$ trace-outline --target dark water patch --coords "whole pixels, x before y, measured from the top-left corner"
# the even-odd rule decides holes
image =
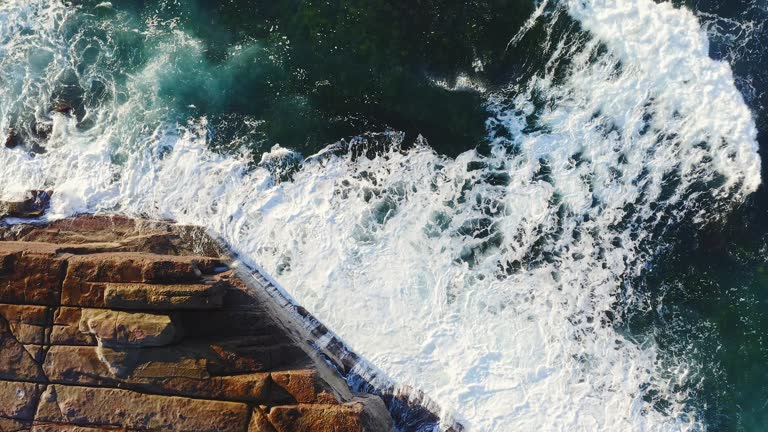
[[[682,361],[693,367],[685,384],[680,384],[679,394],[689,394],[691,407],[697,411],[710,431],[763,431],[768,423],[768,347],[766,339],[768,332],[768,190],[763,186],[725,220],[709,224],[701,230],[685,225],[662,224],[664,235],[672,241],[643,277],[633,283],[638,298],[634,307],[627,309],[619,326],[637,338],[654,340],[662,354],[662,360],[674,365]],[[757,1],[739,2],[728,0],[693,0],[674,3],[693,8],[708,31],[711,57],[726,61],[731,65],[739,88],[753,111],[758,126],[760,151],[764,155],[768,146],[768,58],[765,47],[768,36],[768,12]],[[707,200],[689,204],[710,215],[729,213]],[[722,178],[714,177],[691,185],[691,192],[702,192],[722,183]],[[768,178],[768,164],[763,161],[762,178]]]
[[[640,290],[646,303],[644,308],[632,311],[626,323],[633,333],[652,338],[668,359],[684,359],[693,367],[686,391],[692,395],[691,402],[712,430],[725,431],[760,431],[768,422],[768,376],[764,369],[768,356],[765,338],[768,330],[768,238],[760,228],[744,221],[754,209],[747,206],[736,212],[732,221],[725,226],[712,225],[704,232],[683,232],[678,234],[677,246],[661,256],[642,281]]]
[[[494,91],[539,72],[548,55],[540,48],[552,35],[541,19],[516,44],[509,43],[534,10],[534,3],[528,0],[422,0],[415,2],[367,2],[360,0],[308,1],[274,1],[233,0],[228,2],[143,0],[113,2],[113,8],[97,7],[99,0],[75,1],[87,17],[72,28],[73,34],[84,26],[95,40],[105,39],[105,28],[115,21],[124,22],[123,29],[107,32],[110,39],[117,44],[113,73],[125,76],[147,65],[161,45],[173,40],[173,31],[181,31],[201,45],[200,52],[180,49],[172,54],[167,70],[159,79],[159,95],[170,103],[177,112],[209,116],[209,124],[219,137],[214,147],[227,151],[234,141],[259,153],[276,144],[310,155],[329,143],[370,131],[396,130],[406,133],[405,142],[415,142],[420,134],[440,153],[452,156],[485,143],[487,112],[483,90]],[[82,45],[80,70],[97,65],[100,47],[97,43]],[[232,124],[235,114],[251,120],[251,131]],[[481,89],[456,86],[463,79],[477,84]],[[81,94],[69,99],[79,110]],[[165,35],[152,35],[153,26],[162,29]],[[91,97],[100,92],[86,91]]]

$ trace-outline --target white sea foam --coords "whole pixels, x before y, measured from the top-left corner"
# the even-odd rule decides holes
[[[183,223],[203,224],[228,240],[239,253],[269,270],[291,295],[395,381],[422,389],[450,415],[477,431],[677,431],[703,428],[674,385],[687,379],[684,359],[669,368],[651,342],[632,341],[603,324],[622,296],[632,296],[628,280],[646,265],[666,226],[679,219],[687,223],[719,216],[727,204],[755,190],[760,181],[754,122],[734,84],[728,65],[707,58],[707,39],[691,13],[647,0],[565,1],[548,19],[576,18],[595,39],[558,39],[550,66],[530,82],[489,98],[496,115],[487,121],[495,139],[491,157],[470,151],[450,160],[422,145],[406,152],[391,151],[372,160],[327,154],[309,159],[291,181],[278,182],[267,168],[248,169],[249,155],[221,155],[208,150],[205,118],[177,126],[154,87],[167,76],[167,64],[181,57],[202,58],[202,48],[195,40],[169,27],[146,66],[128,78],[124,90],[95,68],[77,71],[80,54],[62,34],[61,28],[74,12],[51,0],[18,0],[0,4],[0,126],[7,127],[11,113],[25,110],[48,122],[47,103],[62,72],[73,68],[82,87],[97,79],[124,96],[87,112],[95,125],[84,132],[73,119],[54,113],[48,153],[31,156],[20,149],[0,150],[0,179],[3,195],[31,188],[55,188],[52,213],[57,217],[90,210],[173,218]],[[564,78],[556,76],[557,64],[564,56],[572,57],[572,68]],[[264,161],[294,156],[278,146]],[[660,398],[670,405],[663,413],[651,407]],[[527,130],[531,116],[539,119],[535,133]],[[152,37],[162,37],[162,25],[153,27]],[[97,48],[109,54],[109,37]],[[20,28],[33,36],[18,37]]]

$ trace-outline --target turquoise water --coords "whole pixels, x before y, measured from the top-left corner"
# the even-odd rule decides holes
[[[732,77],[699,57],[696,33],[667,10],[654,19],[630,9],[624,16],[606,15],[636,2],[578,2],[464,1],[365,2],[361,1],[138,1],[10,2],[0,6],[0,126],[18,132],[23,145],[2,151],[4,195],[28,186],[56,188],[55,214],[107,211],[201,223],[228,239],[238,251],[266,268],[297,298],[391,380],[426,390],[444,416],[481,430],[665,430],[761,431],[768,427],[768,332],[768,201],[751,145],[768,146],[767,6],[764,2],[702,1],[676,4],[694,15],[710,43],[704,55],[728,63]],[[404,418],[398,426],[405,431],[433,428],[428,422]],[[668,35],[658,46],[672,50],[645,54],[642,47]],[[710,111],[694,111],[697,99],[712,96]],[[744,121],[743,104],[751,109],[758,135]],[[704,77],[688,73],[691,67],[709,68]]]
[[[183,115],[207,115],[216,125],[215,143],[227,148],[249,120],[264,122],[256,129],[247,131],[245,141],[257,151],[265,151],[275,142],[306,153],[319,150],[322,144],[357,135],[363,131],[394,129],[406,132],[412,141],[418,133],[430,135],[444,153],[455,154],[482,142],[485,134],[483,123],[488,114],[483,106],[484,100],[474,92],[450,92],[431,84],[434,79],[453,80],[459,71],[485,78],[500,74],[499,84],[507,83],[505,65],[493,63],[486,73],[473,73],[473,56],[502,59],[506,35],[528,17],[533,6],[525,2],[510,2],[506,6],[482,2],[468,6],[459,1],[452,5],[428,4],[418,7],[382,4],[374,7],[365,2],[252,2],[116,2],[114,8],[97,8],[96,16],[81,16],[82,22],[72,23],[73,30],[96,24],[92,35],[112,38],[119,52],[110,60],[124,74],[142,68],[169,39],[161,38],[143,39],[133,32],[150,16],[161,30],[174,26],[196,40],[195,46],[181,47],[159,83],[158,94]],[[92,8],[102,2],[82,2],[82,8]],[[97,23],[114,23],[116,17],[120,28]],[[84,53],[97,56],[95,48]],[[433,13],[443,6],[445,14]]]

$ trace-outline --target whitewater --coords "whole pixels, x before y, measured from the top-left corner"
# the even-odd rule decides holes
[[[99,12],[71,7],[58,0],[9,0],[0,4],[0,130],[7,130],[14,118],[50,127],[45,153],[20,148],[0,150],[0,198],[9,199],[29,189],[54,189],[50,219],[81,213],[115,213],[202,225],[226,240],[245,261],[268,272],[297,303],[304,306],[382,373],[368,378],[385,386],[392,382],[422,390],[439,406],[446,423],[456,420],[472,431],[695,431],[706,429],[684,393],[692,366],[688,359],[663,356],[650,339],[634,339],[619,331],[621,308],[635,304],[632,280],[651,265],[667,234],[679,224],[703,224],[719,220],[761,183],[754,119],[737,89],[729,65],[709,58],[707,37],[692,12],[649,0],[565,0],[556,4],[541,4],[531,22],[551,27],[561,19],[579,23],[568,38],[548,38],[549,63],[530,80],[499,92],[482,91],[493,114],[486,122],[491,148],[489,155],[472,150],[453,158],[436,154],[423,139],[408,149],[400,148],[401,133],[371,134],[331,145],[316,155],[299,155],[278,145],[265,155],[215,152],[209,146],[212,133],[204,116],[182,116],[160,95],[159,84],[173,80],[205,55],[201,43],[169,22],[147,22],[142,30],[116,19],[100,30],[73,26],[78,15]],[[111,37],[119,30],[153,41],[151,55],[138,74],[124,74],[108,66],[116,53]],[[50,110],[50,101],[62,79],[85,89],[83,119]],[[337,150],[364,146],[372,140],[387,141],[386,149],[372,159]],[[233,47],[233,56],[250,47]],[[285,176],[282,169],[299,164]]]

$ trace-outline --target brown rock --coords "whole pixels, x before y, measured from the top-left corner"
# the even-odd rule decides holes
[[[204,363],[199,363],[180,361],[176,363],[165,363],[166,369],[149,367],[141,369],[139,373],[120,377],[111,373],[108,366],[100,360],[95,347],[54,346],[49,351],[44,364],[44,370],[51,381],[56,383],[101,386],[111,386],[159,394],[185,396],[223,400],[270,404],[280,404],[291,403],[291,397],[286,395],[284,391],[274,386],[269,373],[257,373],[222,376],[208,376]],[[189,367],[202,369],[190,372]]]
[[[12,149],[22,144],[21,138],[16,130],[11,128],[8,132],[6,136],[5,145],[6,148]]]
[[[308,364],[309,358],[297,347],[271,335],[266,336],[219,339],[214,341],[192,340],[165,347],[148,347],[139,349],[98,347],[91,346],[70,355],[58,365],[78,365],[77,356],[88,356],[96,358],[110,368],[110,373],[125,377],[184,377],[204,380],[209,374],[218,375],[240,375],[267,371],[279,366],[285,367],[291,364]],[[89,345],[80,340],[75,340],[67,336],[72,333],[72,323],[55,327],[51,340],[56,341],[72,340],[76,343],[67,345]],[[47,354],[45,368],[50,367],[55,358],[64,352],[74,350],[78,347],[68,346],[54,346]],[[65,313],[57,311],[57,319],[60,323],[64,317],[73,322],[77,316],[75,308],[67,308]],[[58,372],[46,369],[49,376]],[[286,396],[283,400],[290,400],[290,396]]]
[[[74,307],[60,307],[55,311],[53,319],[53,325],[50,337],[50,343],[53,345],[96,345],[96,339],[92,334],[80,332],[80,323],[82,315],[82,309]]]
[[[391,419],[381,417],[381,413],[386,411],[380,397],[364,397],[360,396],[351,402],[340,405],[322,405],[318,404],[291,406],[281,406],[272,408],[268,415],[268,419],[277,432],[351,432],[392,430]]]
[[[111,245],[110,251],[133,252],[141,252],[165,255],[173,255],[219,257],[225,254],[224,250],[207,234],[203,228],[190,226],[181,226],[165,221],[151,221],[131,219],[119,216],[93,215],[82,215],[77,217],[55,221],[45,226],[16,226],[4,233],[0,232],[0,237],[9,240],[66,244],[71,246],[84,245],[88,248],[95,244],[103,245]]]
[[[142,313],[137,313],[99,309],[83,309],[79,326],[81,332],[93,334],[97,340],[100,346],[111,348],[157,347],[172,344],[179,335],[176,328],[169,315]]]
[[[176,347],[160,348],[122,349],[116,350],[103,347],[97,347],[98,358],[107,366],[112,374],[120,378],[132,376],[139,378],[147,377],[152,378],[165,376],[170,377],[179,377],[193,379],[208,379],[210,375],[207,369],[208,360],[194,352],[190,352]]]
[[[319,384],[316,370],[307,369],[303,370],[294,370],[278,372],[271,372],[272,381],[278,386],[283,389],[294,399],[296,403],[312,403],[316,401],[319,388]]]
[[[121,429],[118,431],[111,427],[107,428],[85,427],[70,425],[51,423],[40,423],[32,425],[31,432],[102,432],[106,431],[121,432],[126,432],[126,429]]]
[[[88,426],[109,426],[139,429],[159,429],[169,431],[220,432],[241,432],[246,430],[248,422],[248,408],[245,404],[142,394],[126,390],[100,388],[74,387],[59,385],[50,385],[41,399],[36,418],[37,421]]]
[[[100,347],[53,346],[48,352],[42,367],[51,381],[76,384],[81,382],[102,385],[116,385],[122,382],[151,383],[167,379],[180,378],[195,380],[206,380],[211,377],[207,369],[208,361],[196,352],[175,347],[117,350]]]
[[[254,288],[240,280],[237,272],[228,270],[217,244],[200,229],[174,226],[162,221],[139,221],[117,217],[87,216],[37,226],[25,225],[0,226],[0,380],[27,381],[40,396],[34,423],[27,404],[21,409],[4,400],[0,390],[0,430],[52,432],[149,431],[331,431],[391,430],[391,421],[380,398],[357,398],[351,403],[342,403],[352,397],[343,380],[313,360],[293,338],[301,333],[285,327],[287,323]],[[3,409],[17,413],[24,411],[27,419],[11,419]]]
[[[52,346],[49,351],[43,363],[43,370],[51,382],[69,384],[116,385],[119,381],[109,372],[108,368],[99,358],[95,347],[77,346]]]
[[[253,411],[249,425],[248,432],[277,432],[270,422],[268,418],[266,413],[260,408],[256,407]]]
[[[294,366],[298,364],[305,365],[309,360],[305,353],[298,347],[291,342],[283,339],[280,343],[276,343],[275,338],[270,335],[265,337],[249,337],[222,339],[217,340],[215,344],[205,344],[199,348],[204,351],[205,357],[209,359],[209,369],[212,374],[221,375],[268,371],[280,367]]]
[[[75,256],[69,259],[69,264],[62,288],[62,304],[68,306],[105,307],[104,295],[107,288],[106,283],[115,284],[111,289],[119,294],[134,291],[140,293],[150,289],[142,285],[160,283],[165,285],[191,283],[201,284],[203,275],[212,275],[223,265],[219,260],[201,257],[189,257],[163,256],[150,254],[117,252]],[[219,288],[209,288],[212,292],[199,288],[200,296],[208,293],[215,294]],[[173,294],[173,288],[167,289]],[[116,300],[120,300],[119,295]]]
[[[269,421],[278,432],[359,432],[363,430],[363,426],[359,413],[345,405],[330,405],[326,406],[318,405],[302,405],[298,406],[281,406],[272,408],[268,416]]]
[[[45,225],[18,225],[4,231],[4,240],[11,241],[37,242],[76,245],[74,244],[119,242],[128,235],[127,232],[133,232],[137,222],[132,219],[116,216],[83,215],[73,218],[58,220]]]
[[[113,427],[89,427],[51,423],[36,423],[31,427],[31,432],[104,432],[108,431],[117,432],[138,432],[137,430],[124,428],[116,429]],[[144,430],[143,432],[153,432]]]
[[[0,242],[0,302],[4,303],[34,305],[44,305],[53,306],[58,304],[61,283],[65,266],[65,262],[62,258],[55,255],[55,249],[52,245],[40,244],[30,244],[10,242]]]
[[[2,316],[8,321],[11,330],[17,340],[23,344],[45,344],[46,330],[48,324],[48,308],[43,306],[16,305],[0,304],[0,316]]]
[[[0,317],[0,379],[20,380],[38,382],[45,382],[45,377],[40,367],[24,347],[14,337],[7,322],[4,318]]]
[[[69,102],[61,100],[57,100],[52,104],[51,111],[54,112],[70,116],[74,113],[75,109]]]
[[[40,345],[24,344],[23,346],[33,360],[38,364],[42,364],[46,351],[46,346]]]
[[[28,420],[19,420],[11,419],[0,417],[0,432],[29,432],[32,422]]]
[[[219,259],[204,257],[160,255],[144,253],[127,252],[123,253],[97,254],[81,258],[83,261],[98,265],[101,272],[97,273],[96,278],[87,279],[91,281],[163,283],[180,283],[199,280],[201,274],[215,274],[220,267],[226,267]],[[103,279],[106,276],[108,280]]]
[[[48,385],[42,394],[39,401],[34,418],[40,423],[49,423],[53,422],[62,423],[70,423],[63,418],[63,414],[59,405],[58,405],[56,389],[54,385]]]
[[[17,420],[30,420],[34,419],[35,411],[39,398],[45,387],[44,385],[31,383],[20,382],[0,381],[0,417]]]
[[[36,218],[41,216],[46,211],[50,204],[50,199],[53,191],[44,191],[37,190],[28,192],[22,201],[6,202],[0,202],[0,218],[4,217],[27,218]]]
[[[199,380],[208,379],[210,375],[223,376],[244,375],[269,371],[275,367],[288,364],[288,360],[306,359],[297,347],[287,344],[263,345],[257,340],[245,339],[223,340],[215,345],[199,342],[187,342],[167,347],[132,349],[112,349],[104,347],[75,347],[55,346],[51,348],[46,356],[44,367],[50,379],[57,381],[59,377],[67,375],[74,376],[78,368],[85,367],[92,359],[96,359],[108,368],[109,373],[100,373],[101,376],[116,376],[122,379],[135,378],[186,378]],[[283,390],[281,400],[290,400],[290,396]],[[76,356],[83,356],[83,360],[79,363]]]
[[[205,309],[218,308],[222,306],[223,296],[226,289],[225,283],[219,282],[212,284],[168,285],[157,285],[130,283],[112,283],[104,284],[104,302],[107,307],[130,309],[172,310],[181,309]]]

